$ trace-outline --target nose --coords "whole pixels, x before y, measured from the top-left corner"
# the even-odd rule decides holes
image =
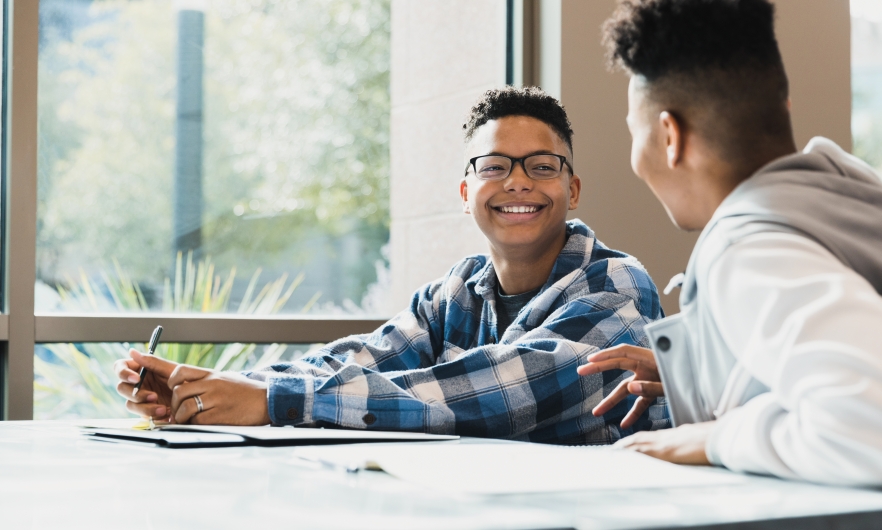
[[[523,161],[520,161],[520,163],[516,163],[507,177],[504,182],[504,189],[511,192],[526,191],[531,190],[534,184],[533,179],[528,176],[523,165]]]

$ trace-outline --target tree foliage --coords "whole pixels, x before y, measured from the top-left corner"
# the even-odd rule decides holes
[[[345,295],[357,299],[375,278],[375,263],[388,236],[389,112],[389,0],[214,0],[205,3],[204,96],[203,255],[211,255],[219,267],[250,271],[262,266],[276,273],[303,270],[320,270],[328,260],[349,260],[341,270],[354,279]],[[39,128],[38,275],[49,284],[80,268],[93,275],[112,258],[157,293],[173,265],[172,224],[174,146],[176,14],[173,1],[103,0],[76,4],[83,13],[55,26],[41,13]],[[341,254],[337,239],[356,239],[355,257]],[[59,2],[43,1],[40,10],[57,8]]]

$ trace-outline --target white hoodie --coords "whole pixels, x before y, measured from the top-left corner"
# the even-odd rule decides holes
[[[867,166],[826,139],[816,138],[799,154],[773,162],[746,181],[725,200],[703,232],[690,260],[681,296],[681,313],[647,326],[675,425],[717,419],[706,448],[709,460],[732,469],[833,484],[882,486],[882,296],[882,179]]]

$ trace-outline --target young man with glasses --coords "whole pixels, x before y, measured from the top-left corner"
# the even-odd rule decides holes
[[[655,285],[636,259],[603,246],[585,224],[577,220],[566,222],[567,212],[577,207],[582,183],[573,170],[570,123],[560,103],[540,90],[508,88],[488,91],[473,107],[464,128],[467,160],[460,190],[464,212],[473,216],[488,241],[490,254],[465,257],[444,277],[417,290],[409,307],[371,334],[348,337],[326,345],[315,355],[261,371],[239,374],[178,365],[133,351],[130,359],[116,363],[120,391],[132,412],[179,422],[321,426],[442,433],[560,443],[611,443],[634,431],[668,426],[664,405],[653,406],[627,429],[619,425],[628,408],[627,403],[598,418],[590,412],[622,379],[623,373],[610,372],[580,379],[575,369],[594,351],[619,344],[648,345],[642,328],[662,315]],[[135,397],[130,396],[142,365],[152,374]]]
[[[627,369],[635,372],[595,410],[598,414],[637,394],[636,413],[647,403],[665,393],[676,427],[663,432],[637,433],[618,444],[673,462],[721,465],[736,470],[825,483],[881,486],[882,478],[882,179],[874,170],[827,139],[817,137],[798,153],[791,128],[788,82],[774,32],[774,6],[767,0],[624,0],[604,29],[610,57],[630,74],[628,125],[633,136],[632,166],[665,207],[674,223],[685,230],[703,230],[687,266],[680,297],[681,312],[647,327],[655,351],[627,345],[594,354],[580,372],[592,378],[606,369]]]

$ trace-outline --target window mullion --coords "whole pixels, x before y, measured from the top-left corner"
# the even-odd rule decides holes
[[[4,72],[5,113],[4,180],[6,202],[3,206],[5,221],[4,305],[7,313],[8,340],[5,351],[3,391],[4,399],[2,417],[8,420],[24,420],[33,418],[34,342],[34,292],[36,252],[37,186],[37,108],[39,3],[35,0],[7,0]]]

